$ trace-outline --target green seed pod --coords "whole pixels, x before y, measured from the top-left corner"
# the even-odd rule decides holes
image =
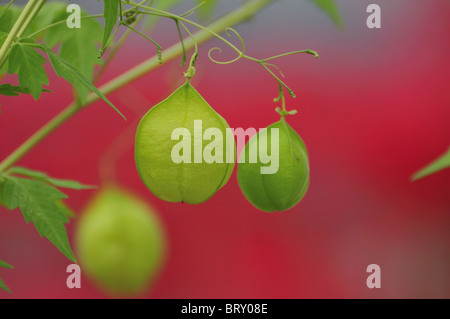
[[[179,88],[166,99],[148,111],[141,121],[137,130],[135,145],[135,161],[140,177],[152,193],[164,200],[171,202],[185,202],[193,204],[204,202],[216,193],[228,181],[234,167],[234,137],[228,131],[229,127],[227,123],[218,113],[214,111],[202,97],[190,84],[186,83]]]
[[[102,290],[113,295],[134,295],[142,292],[153,283],[160,271],[165,260],[166,250],[166,240],[163,227],[153,209],[145,202],[134,195],[116,187],[109,186],[100,191],[88,205],[77,225],[76,234],[76,240],[78,255],[82,269]]]
[[[241,189],[246,198],[257,208],[265,212],[283,211],[293,207],[304,197],[309,185],[309,169],[308,154],[304,143],[298,134],[282,119],[261,131],[250,139],[241,154],[238,166],[237,178]]]

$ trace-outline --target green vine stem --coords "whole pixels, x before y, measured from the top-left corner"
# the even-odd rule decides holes
[[[48,25],[38,30],[27,36],[27,37],[32,38],[49,29],[59,25],[67,23],[66,22],[66,20],[61,20]],[[94,15],[90,15],[80,16],[80,19],[100,18],[103,17],[103,14],[98,14]]]
[[[279,95],[274,100],[274,102],[278,102],[281,100],[282,107],[280,108],[278,107],[275,109],[278,114],[280,115],[282,120],[284,120],[287,115],[293,115],[297,114],[297,111],[295,110],[287,111],[286,107],[286,103],[284,94],[283,87],[280,83],[279,86]]]
[[[149,11],[139,11],[139,13],[146,14],[154,14],[173,19],[177,24],[178,28],[180,23],[186,31],[190,33],[182,23],[184,22],[196,27],[211,34],[222,41],[231,48],[238,53],[237,57],[228,61],[219,61],[214,59],[211,55],[212,52],[216,50],[222,52],[220,48],[214,48],[209,51],[208,55],[211,61],[218,64],[230,64],[244,58],[257,63],[263,67],[269,74],[275,78],[281,88],[285,88],[294,99],[296,97],[292,89],[277,76],[268,66],[274,67],[283,75],[280,69],[276,65],[266,62],[290,55],[302,53],[313,55],[318,59],[318,53],[315,51],[307,49],[307,50],[294,51],[277,55],[275,56],[263,59],[256,59],[245,54],[245,44],[243,39],[237,31],[229,27],[225,29],[227,35],[231,37],[229,31],[231,31],[241,40],[242,50],[240,50],[230,42],[215,32],[197,23],[185,18],[185,14],[179,16],[148,6],[130,1],[129,4]],[[281,89],[279,95],[276,101],[282,98],[284,103],[284,90]],[[185,75],[189,80],[193,75],[188,71]],[[195,72],[195,68],[190,68],[190,70]],[[283,106],[283,111],[287,112],[284,105]],[[187,12],[192,12],[195,8]],[[126,4],[123,0],[122,4]]]
[[[9,51],[14,42],[17,37],[25,31],[25,27],[27,27],[31,21],[38,12],[46,0],[30,0],[22,11],[13,27],[9,33],[5,41],[0,49],[0,68],[2,67],[8,57]],[[39,10],[36,9],[39,8]]]
[[[196,40],[194,36],[185,25],[181,22],[180,24],[190,37],[192,40],[194,44],[194,52],[190,60],[189,66],[187,72],[183,74],[187,79],[187,83],[190,83],[191,78],[195,75],[196,71],[195,66],[198,56],[198,45]],[[183,39],[181,41],[183,44]],[[178,22],[177,25],[178,27]]]
[[[26,31],[33,20],[37,15],[40,11],[46,2],[46,0],[38,0],[38,2],[34,8],[30,15],[22,26],[17,35],[17,37],[21,38]]]
[[[64,19],[65,20],[61,20],[48,25],[36,31],[29,35],[27,36],[30,38],[32,38],[45,31],[54,27],[62,24],[66,24],[67,21]],[[80,16],[80,19],[101,18],[105,16],[102,14],[97,14],[93,15],[86,15]],[[132,9],[128,10],[126,10],[125,9],[124,14],[126,14],[132,11]],[[45,2],[47,0],[40,0],[38,1],[43,1]]]
[[[82,105],[76,102],[73,102],[25,141],[14,151],[0,163],[0,173],[4,171],[16,163],[34,147],[56,129],[78,112],[99,99],[96,94],[90,94],[87,99],[86,103]],[[254,0],[243,5],[239,8],[214,22],[207,27],[193,34],[198,45],[212,38],[216,34],[225,30],[229,27],[249,19],[256,13],[270,4],[274,0]],[[146,60],[103,85],[99,90],[106,95],[111,93],[153,70],[159,66],[158,56]],[[180,41],[163,52],[166,62],[174,59],[183,53],[183,47]],[[192,49],[195,45],[193,39],[189,37],[183,41],[186,49]]]
[[[127,29],[120,38],[115,46],[110,50],[108,55],[104,62],[97,71],[94,76],[92,81],[94,84],[97,83],[100,78],[113,59],[116,55],[118,51],[132,32],[132,30],[131,29]],[[137,18],[135,22],[133,22],[132,26],[136,26],[140,22],[143,17],[144,16],[141,16]]]

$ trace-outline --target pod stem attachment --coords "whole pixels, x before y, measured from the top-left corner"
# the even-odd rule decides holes
[[[190,83],[190,79],[195,75],[196,71],[195,65],[198,57],[198,45],[196,40],[192,33],[189,30],[183,23],[184,22],[180,22],[180,24],[189,36],[190,36],[194,43],[194,52],[191,57],[188,70],[184,74],[184,75],[187,79],[186,83]]]
[[[184,75],[187,79],[188,84],[193,76],[195,76],[196,71],[195,64],[198,57],[198,53],[196,52],[192,55],[188,70],[184,74]]]
[[[297,110],[295,110],[287,111],[286,107],[286,103],[284,93],[283,85],[280,82],[279,84],[279,94],[274,100],[274,102],[279,102],[280,100],[282,104],[282,108],[278,107],[275,109],[278,114],[280,115],[282,120],[284,120],[285,116],[290,115],[295,115],[297,112]]]

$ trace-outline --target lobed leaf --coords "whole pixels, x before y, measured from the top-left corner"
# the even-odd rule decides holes
[[[53,27],[47,30],[44,37],[44,41],[47,47],[53,48],[60,44],[59,50],[57,52],[59,56],[74,67],[86,78],[91,80],[94,72],[94,66],[103,62],[98,57],[98,53],[99,49],[97,45],[102,36],[102,28],[98,21],[94,19],[81,19],[81,28],[68,29],[65,23]],[[73,84],[77,92],[77,94],[82,104],[86,102],[87,96],[89,89],[79,81]],[[54,20],[59,21],[67,19],[68,13],[63,12]],[[83,10],[82,17],[87,15]]]
[[[28,45],[30,43],[22,42],[17,42],[12,47],[9,56],[8,73],[11,74],[15,73],[18,74],[19,83],[21,88],[27,88],[31,93],[35,100],[39,98],[43,90],[43,84],[48,85],[48,79],[43,65],[46,61],[44,57],[40,54],[32,47]]]
[[[8,83],[9,84],[6,84],[0,85],[0,95],[11,96],[17,96],[22,93],[23,94],[30,94],[30,92],[27,88],[23,88],[19,86],[14,86]]]
[[[48,54],[49,58],[54,70],[58,76],[62,76],[64,78],[70,83],[75,86],[84,86],[87,90],[95,93],[111,107],[121,116],[126,120],[126,119],[122,113],[94,86],[90,80],[89,80],[79,71],[73,65],[66,61],[61,57],[56,54],[50,49],[42,45],[41,48]]]
[[[11,176],[7,176],[3,189],[3,198],[7,207],[10,209],[20,208],[26,222],[32,222],[40,235],[45,237],[51,241],[67,258],[76,263],[75,257],[70,246],[66,230],[64,224],[69,222],[65,212],[54,202],[66,198],[67,196],[55,188],[41,181],[21,178]]]
[[[20,94],[31,94],[30,90],[27,88],[23,88],[19,86],[14,86],[8,83],[6,84],[0,85],[0,95],[9,96],[17,96]],[[44,89],[43,88],[43,92],[51,92],[50,90]]]

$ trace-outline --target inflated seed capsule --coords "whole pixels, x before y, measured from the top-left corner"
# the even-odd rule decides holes
[[[234,155],[234,138],[227,138],[228,123],[216,112],[210,106],[190,84],[186,82],[166,99],[148,111],[141,121],[137,131],[135,143],[135,161],[140,177],[151,192],[161,199],[171,202],[202,203],[215,194],[228,180],[234,167],[234,158],[230,160],[230,155]]]
[[[83,270],[102,290],[113,295],[134,295],[142,292],[152,284],[159,274],[164,263],[167,249],[165,232],[163,226],[154,210],[144,201],[135,195],[116,186],[109,186],[102,189],[89,203],[77,224],[76,233],[77,253]]]
[[[239,162],[237,175],[240,188],[247,199],[257,208],[265,212],[283,211],[293,207],[304,197],[309,185],[309,167],[308,154],[304,143],[300,137],[283,118],[281,120],[271,125],[251,138],[242,152]],[[256,159],[255,163],[251,163],[251,158]]]

